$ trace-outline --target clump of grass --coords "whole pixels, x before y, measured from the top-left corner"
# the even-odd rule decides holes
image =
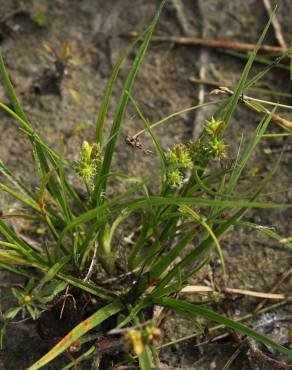
[[[275,173],[281,160],[280,156],[271,172],[258,188],[251,191],[247,200],[246,194],[241,196],[236,190],[241,174],[259,142],[265,134],[274,112],[264,116],[247,145],[230,168],[208,171],[210,164],[228,156],[228,146],[224,139],[224,133],[244,90],[263,77],[268,69],[248,80],[248,74],[270,24],[270,20],[263,32],[243,71],[235,93],[221,101],[213,116],[207,121],[200,136],[189,143],[175,145],[168,151],[163,148],[154,130],[163,120],[153,125],[148,122],[131,92],[137,73],[150,41],[165,1],[162,1],[160,9],[146,31],[122,54],[115,67],[106,89],[97,121],[94,143],[83,142],[79,163],[72,164],[49,147],[38,134],[25,114],[10,80],[2,56],[0,62],[3,80],[13,108],[0,103],[0,107],[15,119],[24,135],[29,138],[40,180],[38,190],[34,192],[1,162],[0,171],[7,181],[0,184],[0,189],[22,203],[17,217],[32,218],[46,229],[47,240],[40,249],[36,249],[20,236],[4,220],[4,214],[0,220],[0,232],[2,236],[0,254],[0,267],[21,275],[28,281],[25,290],[12,289],[17,305],[4,313],[5,324],[22,313],[23,317],[30,316],[35,320],[42,317],[44,311],[53,306],[56,298],[73,287],[93,297],[99,308],[71,331],[43,357],[31,366],[30,370],[40,369],[66,350],[77,344],[81,347],[82,353],[77,362],[97,357],[94,345],[88,346],[98,336],[107,335],[109,331],[99,324],[110,320],[113,335],[119,335],[128,346],[127,364],[135,363],[138,359],[141,369],[149,369],[158,360],[157,341],[160,337],[157,319],[148,314],[155,305],[169,308],[198,323],[198,331],[203,330],[197,321],[199,317],[219,323],[249,336],[285,354],[291,355],[291,351],[273,340],[236,321],[230,319],[207,308],[208,302],[196,302],[183,299],[178,295],[183,288],[209,261],[211,249],[214,245],[220,257],[224,275],[226,271],[219,239],[235,225],[240,225],[239,221],[250,208],[282,208],[290,205],[259,202],[257,198]],[[160,161],[160,186],[155,196],[148,191],[149,180],[111,172],[111,163],[126,109],[129,102],[133,105],[144,127],[151,137]],[[130,276],[129,282],[119,286],[104,284],[96,278],[96,272],[103,270],[113,282],[121,278],[118,274],[119,254],[113,244],[116,230],[133,217],[138,225],[133,244],[122,252],[126,260],[123,276]],[[109,136],[105,142],[103,133],[111,95],[120,71],[129,53],[139,42],[140,44],[125,81]],[[127,190],[111,198],[107,197],[109,177],[121,178],[129,184]],[[83,180],[87,195],[83,200],[68,179],[68,172],[73,172]],[[274,231],[269,236],[281,239]],[[75,365],[70,363],[66,369]]]

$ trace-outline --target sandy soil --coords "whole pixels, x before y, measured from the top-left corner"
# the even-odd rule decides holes
[[[141,32],[150,21],[159,0],[82,0],[21,1],[1,0],[0,5],[0,18],[20,7],[24,9],[7,21],[5,27],[0,25],[0,47],[26,111],[41,135],[55,148],[59,145],[61,136],[67,137],[66,154],[72,161],[77,159],[81,142],[85,138],[93,141],[95,119],[104,88],[119,53],[128,45],[129,38],[120,36],[133,31]],[[206,78],[233,84],[237,81],[244,62],[221,51],[195,47],[177,46],[169,43],[157,44],[153,43],[146,57],[134,88],[134,94],[151,123],[182,108],[197,104],[202,86],[192,84],[189,80],[192,75],[198,77],[204,66]],[[168,3],[159,23],[157,34],[176,35],[255,42],[268,19],[261,0],[232,1],[216,0],[173,0]],[[276,280],[291,264],[287,250],[278,243],[262,237],[252,230],[236,230],[224,239],[224,253],[229,275],[228,287],[268,291]],[[229,340],[224,340],[202,347],[195,347],[197,341],[193,339],[162,351],[161,356],[165,364],[182,369],[221,369],[237,347]],[[13,123],[4,113],[0,112],[1,129],[0,138],[0,158],[35,188],[37,180],[28,143]],[[48,349],[48,345],[40,341],[32,329],[23,326],[9,330],[0,362],[5,370],[24,369]],[[158,166],[155,158],[125,145],[124,137],[141,129],[141,124],[130,107],[125,120],[114,161],[115,168],[137,176],[151,173]],[[187,114],[156,130],[165,148],[175,143],[184,142],[198,134],[204,119],[210,117],[212,112],[209,108],[198,113]],[[244,184],[256,183],[271,169],[282,140],[271,140],[262,143],[256,153],[254,162],[245,174]],[[241,107],[235,113],[227,136],[230,144],[230,155],[234,157],[242,132],[247,139],[260,120],[259,116]],[[272,226],[281,234],[288,236],[291,231],[292,210],[285,209],[271,212],[253,211],[246,217],[264,226]],[[43,46],[44,41],[50,43],[58,53],[62,50],[64,43],[68,42],[74,58],[79,61],[78,65],[69,65],[66,74],[60,83],[56,82],[56,71],[53,57]],[[268,190],[273,191],[289,188],[292,180],[291,147],[286,152],[279,172]],[[276,70],[257,86],[280,91],[292,92],[288,72]],[[168,340],[192,333],[195,328],[174,315],[165,326],[165,339]],[[292,2],[288,0],[279,0],[278,18],[282,26],[284,36],[288,42],[292,31]],[[258,300],[234,297],[213,306],[223,311],[226,304],[233,314],[249,312]],[[245,354],[241,354],[230,369],[241,369],[274,368],[269,365],[250,363]],[[275,194],[269,199],[279,202],[292,202],[292,188],[288,192]],[[220,285],[220,267],[215,257],[212,270],[215,281]],[[41,28],[31,18],[37,12],[44,14],[44,23]],[[1,271],[1,286],[11,283],[11,276]],[[267,43],[277,45],[272,28],[267,37]],[[78,135],[71,135],[72,130],[82,124],[86,128]],[[118,99],[119,89],[122,85],[121,77],[114,95],[113,108]],[[45,369],[61,369],[63,358]],[[151,148],[151,140],[145,136],[142,144],[147,148]],[[289,307],[274,313],[280,317],[287,315]],[[282,291],[291,292],[291,282],[286,281]],[[0,101],[7,101],[3,89],[0,85]],[[0,193],[0,202],[6,205],[7,199]],[[211,88],[204,87],[206,100]],[[280,321],[283,328],[290,326],[288,322]],[[291,105],[291,99],[279,99]],[[110,126],[113,109],[107,121]],[[263,67],[256,65],[252,73]],[[279,339],[287,343],[287,336]],[[269,95],[258,95],[269,100]]]

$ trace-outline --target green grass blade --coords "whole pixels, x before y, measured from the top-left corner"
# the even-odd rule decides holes
[[[44,284],[53,279],[57,274],[64,266],[65,264],[69,262],[71,257],[70,256],[66,256],[60,261],[56,263],[46,272],[45,276],[41,280],[43,284]]]
[[[62,243],[64,236],[73,228],[81,225],[87,222],[97,218],[96,226],[104,224],[108,220],[110,216],[107,211],[111,207],[115,206],[122,200],[137,190],[138,186],[134,186],[122,194],[109,201],[102,205],[96,207],[84,213],[77,217],[66,226],[62,232],[58,241],[57,249]],[[122,209],[120,208],[116,211],[120,211],[126,206],[122,206]],[[140,184],[137,185],[140,186]]]
[[[97,231],[99,230],[102,225],[100,221],[96,221],[88,228],[87,229],[86,236],[80,246],[78,246],[78,250],[79,258],[78,258],[80,269],[82,272],[84,268],[88,259],[89,254],[92,249],[93,248],[95,243],[94,244],[97,235]]]
[[[8,186],[2,183],[0,183],[0,190],[5,192],[21,202],[39,213],[41,212],[40,207],[33,199],[29,198],[28,198],[20,193],[18,193]]]
[[[0,102],[0,107],[15,118],[21,125],[24,131],[29,137],[31,141],[35,154],[36,164],[40,167],[42,175],[50,172],[48,160],[55,164],[54,157],[57,157],[41,140],[35,132],[30,122],[26,116],[18,99],[10,79],[1,54],[0,55],[0,72],[2,75],[6,89],[13,106],[15,113],[8,107],[4,104]],[[52,178],[50,178],[48,184],[48,188],[53,197],[57,202],[64,213],[65,209],[65,205],[63,203],[62,198],[58,190],[55,180]]]
[[[152,130],[158,126],[168,121],[173,118],[186,113],[206,107],[206,106],[215,105],[222,103],[226,100],[224,99],[220,99],[222,100],[217,100],[208,102],[194,106],[191,106],[175,112],[157,121],[150,125],[150,127]],[[148,130],[144,128],[135,134],[134,137],[138,137],[147,131]]]
[[[110,133],[110,139],[107,144],[105,148],[104,159],[102,165],[101,173],[96,176],[95,181],[95,187],[93,193],[92,199],[94,204],[99,203],[101,194],[105,192],[106,189],[107,177],[110,170],[113,154],[115,148],[118,135],[120,131],[122,120],[125,112],[129,97],[128,96],[134,83],[138,70],[145,54],[149,44],[156,25],[158,21],[161,11],[165,3],[165,0],[162,0],[159,10],[155,16],[153,21],[147,32],[135,58],[129,72],[128,76],[124,85],[123,89],[114,120],[112,126]]]
[[[33,275],[22,269],[18,267],[14,266],[9,263],[8,263],[1,261],[0,262],[0,268],[9,271],[27,278],[31,278]]]
[[[41,146],[50,158],[50,159],[53,163],[54,159],[58,159],[58,157],[56,153],[43,142],[36,132],[32,127],[30,123],[28,123],[16,113],[3,103],[0,102],[0,108],[2,109],[18,122],[20,125],[20,130],[26,134],[29,138],[32,144]]]
[[[47,188],[63,215],[67,214],[66,213],[66,205],[59,188],[55,179],[52,172],[52,176],[48,177]],[[36,145],[35,147],[35,151],[36,155],[35,156],[36,164],[40,170],[40,177],[43,178],[47,176],[47,174],[51,172],[51,170],[48,163],[47,156],[48,153],[44,151],[40,145]]]
[[[186,213],[192,217],[195,221],[202,225],[210,236],[212,238],[217,250],[221,263],[221,264],[223,271],[224,277],[226,277],[226,270],[223,253],[221,247],[217,238],[213,231],[206,221],[204,221],[202,217],[196,212],[188,206],[184,205],[180,207],[181,211]]]
[[[236,89],[233,96],[231,98],[226,108],[226,112],[223,117],[224,121],[227,125],[236,107],[242,93],[243,93],[248,75],[255,59],[258,51],[260,47],[263,42],[267,32],[269,28],[275,13],[276,8],[272,13],[269,20],[260,37],[253,52],[251,53],[244,69],[242,73]]]
[[[166,170],[167,162],[165,154],[163,149],[157,136],[151,128],[150,124],[144,116],[138,104],[134,98],[129,93],[129,97],[133,105],[134,106],[139,117],[143,123],[147,131],[151,137],[157,153],[158,157],[159,157],[162,171],[162,178],[163,180],[166,174]]]
[[[61,279],[70,284],[78,288],[91,294],[99,297],[104,300],[108,300],[114,297],[115,297],[115,295],[109,291],[99,286],[87,283],[79,279],[61,272],[57,272],[57,276]]]
[[[23,258],[23,257],[18,251],[14,250],[4,249],[0,248],[0,260],[11,263],[13,265],[25,265],[29,264],[27,260]]]
[[[14,109],[18,116],[22,118],[26,123],[30,124],[26,116],[18,99],[15,91],[9,77],[3,58],[1,52],[0,53],[0,72],[2,76],[6,90],[8,94]]]
[[[191,197],[153,197],[147,198],[143,197],[124,203],[126,204],[117,205],[114,209],[110,209],[112,214],[125,210],[128,212],[133,212],[146,207],[150,205],[153,206],[186,205],[191,205],[201,207],[209,207],[218,206],[230,208],[237,207],[262,208],[271,209],[292,208],[292,204],[281,204],[264,202],[260,202],[241,200],[232,200],[207,199]],[[110,216],[105,211],[113,205],[118,203],[118,199],[114,199],[114,200],[92,209],[86,212],[80,216],[75,218],[72,222],[67,225],[60,236],[59,243],[61,243],[66,233],[78,225],[83,224],[97,217],[100,217],[100,224],[105,223]]]
[[[165,197],[153,196],[148,199],[142,197],[132,201],[129,201],[127,209],[131,211],[135,211],[143,208],[147,205],[157,206],[182,205],[189,205],[201,207],[211,207],[218,206],[230,208],[235,207],[263,208],[277,209],[286,208],[292,208],[292,204],[283,204],[264,202],[253,201],[243,200],[229,200],[209,199],[190,197]],[[125,205],[115,207],[116,212],[125,207]],[[90,213],[95,214],[95,209],[87,213],[90,215]],[[87,218],[85,213],[84,217],[85,216]]]
[[[189,244],[194,237],[196,233],[197,232],[192,232],[183,238],[168,252],[163,256],[163,255],[158,258],[156,263],[154,263],[149,272],[150,272],[151,276],[153,276],[158,279],[161,275],[181,253],[184,248]]]
[[[68,223],[72,220],[73,216],[67,194],[68,185],[69,185],[66,181],[63,162],[63,154],[59,156],[59,157],[57,165],[58,165],[58,175],[60,186],[60,193],[62,200],[62,208],[64,213],[64,217],[67,223]],[[63,147],[62,150],[63,152]]]
[[[259,232],[264,234],[280,242],[281,242],[284,238],[277,233],[272,229],[271,228],[260,225],[247,221],[237,221],[234,226],[245,227],[253,228],[254,229]],[[286,242],[288,243],[283,243],[282,245],[290,249],[292,249],[292,243]]]
[[[145,345],[143,352],[138,356],[140,368],[142,370],[151,370],[152,368],[152,354],[149,345]]]
[[[45,355],[39,360],[30,367],[29,366],[28,370],[35,370],[39,369],[44,366],[50,362],[67,349],[70,345],[76,341],[81,337],[92,329],[99,325],[104,321],[110,317],[118,313],[123,310],[124,306],[119,299],[99,309],[96,313],[95,313],[85,320],[78,325],[72,330],[55,346]]]
[[[97,120],[96,125],[96,142],[101,144],[103,147],[103,136],[106,117],[109,108],[112,92],[118,76],[122,67],[124,62],[136,44],[140,37],[133,41],[127,49],[121,53],[115,66],[112,72],[111,77],[108,83],[101,103],[101,107],[99,111]]]
[[[143,247],[146,243],[149,237],[153,235],[153,230],[151,226],[151,221],[147,213],[146,215],[142,214],[143,219],[141,223],[142,227],[139,237],[137,241],[133,247],[128,257],[128,266],[130,270],[132,270],[138,267],[140,259],[139,258],[140,255],[143,250]]]
[[[279,65],[280,61],[284,59],[290,53],[292,49],[290,47],[290,49],[274,61],[267,61],[267,67],[263,69],[263,70],[259,72],[246,83],[245,88],[246,89],[248,89],[257,82],[265,76],[272,68],[277,67],[282,67],[287,70],[287,66],[283,65]]]
[[[208,252],[212,245],[213,239],[210,236],[198,245],[195,250],[191,252],[176,265],[157,285],[152,294],[159,296],[163,290],[165,286],[187,266],[193,261],[197,259],[200,254]],[[237,222],[239,221],[249,208],[247,205],[247,207],[243,206],[221,225],[218,226],[214,232],[217,238],[218,238],[222,235],[231,227]],[[261,192],[264,189],[276,172],[282,159],[283,151],[282,151],[277,160],[273,168],[257,190],[251,197],[250,200],[253,201]]]
[[[101,229],[99,236],[99,249],[100,247],[99,255],[101,256],[109,271],[114,271],[115,252],[113,249],[112,243],[115,232],[119,225],[128,217],[127,213],[121,215],[116,217],[112,224],[105,224]]]
[[[36,201],[34,194],[29,190],[23,182],[16,178],[16,177],[8,167],[4,165],[4,164],[0,159],[0,172],[16,187],[25,195],[31,199],[32,201]]]
[[[22,240],[1,220],[0,221],[0,233],[7,238],[7,240],[15,244],[20,252],[30,260],[38,263],[43,266],[46,266],[46,261],[36,252],[27,244]]]
[[[227,185],[227,193],[230,194],[234,189],[242,172],[246,166],[247,163],[251,157],[262,136],[265,132],[267,129],[275,110],[275,108],[266,118],[262,120],[252,137],[251,141],[246,146],[243,154],[242,157],[236,165],[233,170]]]
[[[81,363],[81,362],[93,354],[96,349],[95,345],[93,345],[81,355],[72,362],[61,369],[62,370],[68,370],[74,367],[75,368],[77,367],[75,366]]]
[[[189,314],[196,316],[198,315],[212,321],[214,321],[250,337],[282,353],[287,355],[292,356],[292,350],[285,347],[268,337],[235,320],[232,320],[220,314],[214,312],[199,305],[189,302],[166,297],[159,299],[155,300],[155,303],[164,306],[171,308],[176,311],[184,315]]]

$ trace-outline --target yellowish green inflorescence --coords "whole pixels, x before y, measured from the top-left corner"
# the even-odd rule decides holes
[[[91,145],[85,140],[82,145],[80,158],[76,166],[76,170],[78,174],[82,177],[87,186],[91,187],[93,179],[100,170],[101,165],[103,156],[102,151],[100,144],[95,143]]]
[[[221,120],[216,120],[213,116],[210,121],[205,121],[204,129],[205,129],[206,136],[205,140],[201,139],[190,141],[186,145],[182,144],[177,144],[172,147],[167,155],[168,169],[167,179],[168,183],[171,187],[179,186],[184,180],[186,169],[198,169],[203,166],[209,158],[213,158],[217,160],[226,158],[226,145],[223,139],[220,138],[224,131],[225,127],[225,123]]]

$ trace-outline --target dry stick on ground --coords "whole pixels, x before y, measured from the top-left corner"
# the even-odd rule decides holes
[[[252,338],[247,338],[246,341],[248,345],[249,349],[247,353],[249,358],[250,364],[261,364],[264,368],[279,369],[292,370],[292,365],[290,365],[284,362],[275,360],[271,358],[262,352],[258,347],[258,343]]]
[[[242,341],[236,350],[231,356],[228,360],[227,362],[222,369],[223,370],[228,370],[232,364],[242,351],[242,347],[244,346],[245,341]]]
[[[166,42],[171,43],[179,45],[192,46],[203,46],[213,48],[240,50],[244,51],[249,52],[255,49],[256,45],[251,43],[247,43],[230,40],[219,40],[188,37],[172,36],[153,36],[152,42],[159,42],[157,43]],[[261,45],[260,48],[261,51],[267,53],[280,53],[287,52],[288,49],[281,46]],[[137,32],[132,32],[124,36],[136,37],[139,35]]]
[[[94,250],[92,258],[91,263],[86,276],[83,280],[84,282],[88,282],[90,279],[95,270],[94,270],[96,266],[97,260],[97,256],[98,244],[96,240],[94,242]]]
[[[274,29],[275,35],[276,38],[280,46],[287,49],[287,45],[283,36],[283,35],[280,23],[279,23],[277,18],[275,14],[272,19],[272,24]],[[266,10],[269,17],[269,19],[272,15],[273,11],[271,4],[269,0],[262,0],[264,6]]]
[[[272,294],[276,292],[287,278],[292,274],[292,267],[287,271],[285,271],[282,275],[276,282],[272,288],[269,293]],[[255,309],[255,312],[257,312],[262,309],[267,302],[269,298],[266,298],[257,305]]]
[[[274,294],[273,292],[269,293],[266,293],[253,291],[241,289],[229,288],[225,288],[220,291],[215,291],[212,287],[206,286],[192,285],[188,285],[181,290],[181,293],[200,293],[211,292],[216,293],[237,294],[267,299],[279,299],[279,300],[292,298],[292,297],[288,297],[283,294]]]
[[[236,350],[229,359],[222,369],[223,370],[228,370],[240,353],[244,351],[247,355],[250,363],[254,365],[255,364],[261,364],[261,366],[265,365],[269,366],[273,366],[273,369],[278,369],[291,370],[292,366],[284,362],[275,360],[276,359],[271,358],[262,352],[258,347],[258,343],[254,339],[250,338],[245,338],[247,339],[242,340],[240,344]],[[248,351],[246,348],[247,345]]]
[[[250,352],[247,354],[256,355],[259,362],[264,358],[266,364],[270,359],[269,364],[274,363],[272,364],[276,366],[275,369],[291,369],[291,366],[284,363],[275,361],[271,359],[265,355],[256,347],[256,352],[254,345],[251,349],[251,343],[248,338],[240,343],[243,344],[245,340],[249,346]],[[270,311],[280,307],[288,302],[281,302],[259,310],[259,311],[245,315],[234,320],[239,321],[245,321],[254,317],[262,313]],[[197,337],[203,333],[201,332],[183,337],[164,344],[157,348],[160,349],[166,347],[170,345],[174,344]],[[240,353],[242,349],[241,344],[225,365],[223,369],[227,370],[237,357]],[[226,327],[222,324],[211,327],[207,331],[210,333]],[[224,337],[231,334],[226,333],[226,335],[221,336],[211,339],[214,341]],[[198,343],[195,347],[210,343],[210,340],[209,340],[202,343]]]
[[[66,302],[68,295],[69,290],[69,286],[67,286],[65,293],[65,295],[62,306],[59,317],[60,321],[62,319],[64,310],[65,308]]]

